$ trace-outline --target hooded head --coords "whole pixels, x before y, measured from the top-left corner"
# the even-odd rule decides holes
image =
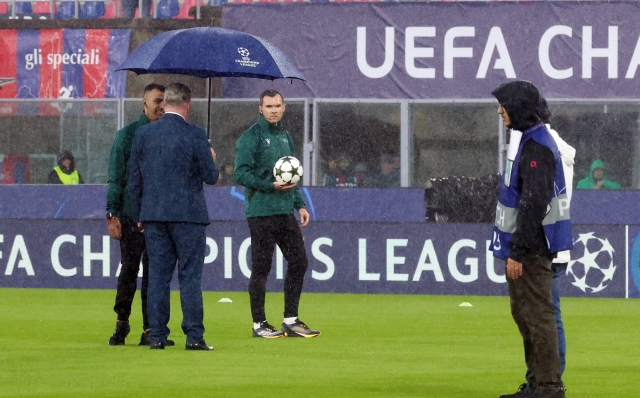
[[[59,153],[57,163],[61,170],[66,174],[71,174],[75,169],[75,160],[73,155],[71,151],[67,150],[64,150]]]
[[[606,171],[605,165],[604,164],[600,159],[596,159],[592,164],[590,168],[590,177],[596,182],[605,179]]]
[[[542,121],[546,124],[550,124],[550,120],[552,115],[548,107],[548,104],[546,99],[542,97],[540,97],[538,108],[538,115]]]
[[[506,112],[510,123],[506,127],[520,131],[524,131],[538,123],[539,123],[538,110],[540,96],[537,88],[531,83],[527,81],[518,80],[503,84],[496,88],[492,93]]]

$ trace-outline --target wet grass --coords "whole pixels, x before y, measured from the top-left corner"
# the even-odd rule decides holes
[[[1,289],[0,293],[1,313],[0,346],[0,396],[81,397],[265,397],[287,396],[320,397],[497,397],[500,393],[513,392],[522,381],[524,374],[523,354],[517,329],[510,316],[507,297],[303,294],[300,317],[311,326],[322,330],[322,335],[314,339],[286,339],[268,340],[251,338],[249,305],[246,293],[205,292],[206,341],[216,347],[214,352],[184,351],[185,338],[180,328],[181,317],[178,293],[172,295],[171,337],[177,345],[158,352],[137,345],[142,328],[137,298],[131,321],[132,331],[125,346],[111,347],[106,344],[116,321],[112,309],[115,291],[106,290]],[[565,378],[569,397],[637,397],[637,366],[640,362],[640,306],[636,300],[612,299],[567,299],[562,300],[568,343],[568,363]],[[269,294],[267,298],[268,318],[275,325],[281,324],[282,294]],[[230,297],[234,303],[217,303],[221,297]],[[474,307],[458,307],[463,300],[472,303]]]

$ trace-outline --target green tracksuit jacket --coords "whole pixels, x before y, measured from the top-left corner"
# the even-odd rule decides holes
[[[107,212],[113,213],[120,217],[131,217],[132,213],[131,204],[131,200],[127,186],[128,174],[128,167],[134,135],[137,128],[150,123],[144,112],[137,121],[124,127],[117,132],[110,154],[108,172]]]
[[[261,114],[256,123],[243,133],[236,143],[235,178],[237,182],[245,187],[245,212],[247,217],[258,217],[293,213],[294,209],[304,208],[305,204],[299,191],[298,187],[284,191],[276,191],[273,185],[274,180],[273,168],[278,159],[285,156],[293,156],[294,152],[293,140],[281,122],[273,126]]]

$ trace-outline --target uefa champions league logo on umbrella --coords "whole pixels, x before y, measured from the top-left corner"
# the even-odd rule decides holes
[[[572,276],[573,280],[572,284],[584,292],[595,293],[599,292],[605,289],[612,280],[616,267],[613,262],[613,256],[614,250],[608,239],[602,239],[594,236],[594,232],[584,234],[580,234],[578,240],[574,242],[575,245],[574,250],[581,250],[578,245],[582,244],[582,256],[575,260],[570,261],[567,268],[566,274]]]
[[[256,61],[252,61],[249,57],[250,53],[249,50],[243,47],[239,47],[237,51],[242,57],[242,59],[237,59],[234,61],[238,63],[242,66],[251,67],[256,68],[259,64],[260,63]]]

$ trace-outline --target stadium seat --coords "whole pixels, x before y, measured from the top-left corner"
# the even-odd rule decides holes
[[[221,6],[228,3],[228,0],[209,0],[208,5],[209,6]]]
[[[4,156],[2,160],[2,184],[26,184],[30,182],[30,178],[29,159],[28,155],[9,154]]]
[[[118,11],[118,0],[110,0],[106,5],[105,13],[99,18],[108,19],[115,18],[119,15],[117,15]]]
[[[16,14],[31,14],[32,12],[32,7],[31,2],[17,2],[15,3],[16,9]]]
[[[62,1],[59,5],[56,13],[55,16],[56,19],[66,19],[75,18],[75,2],[69,1]]]
[[[180,6],[177,0],[160,0],[158,3],[157,18],[172,18],[178,15],[180,11]]]
[[[182,6],[181,6],[179,14],[174,17],[174,18],[181,19],[179,18],[185,19],[194,18],[190,16],[189,15],[189,11],[192,7],[196,7],[198,2],[199,2],[201,7],[204,5],[202,0],[183,0]]]
[[[9,7],[7,3],[0,3],[0,14],[8,14],[9,12]]]
[[[84,19],[92,19],[102,17],[105,13],[105,6],[104,2],[100,1],[88,1],[83,4],[79,14],[79,18]]]
[[[48,1],[37,1],[33,7],[33,13],[42,14],[55,14],[56,12],[56,3],[54,2],[53,8],[53,12],[51,12],[50,7],[50,2]]]

